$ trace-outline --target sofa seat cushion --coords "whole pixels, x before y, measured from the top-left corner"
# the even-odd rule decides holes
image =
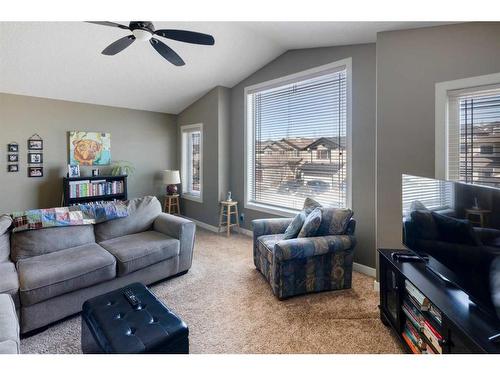
[[[0,265],[0,294],[7,294],[14,295],[18,292],[19,286],[18,278],[16,270],[14,263],[10,262],[2,262]]]
[[[20,334],[15,305],[11,297],[6,294],[0,294],[0,354],[16,354],[20,352]]]
[[[285,234],[272,234],[270,235],[263,235],[258,238],[258,249],[263,256],[265,256],[269,263],[273,263],[273,253],[275,245],[278,241],[284,240]]]
[[[100,246],[94,243],[71,248],[18,261],[17,265],[20,285],[20,296],[22,305],[27,306],[73,291],[77,290],[112,279],[116,276],[116,262],[114,257]]]
[[[122,276],[162,261],[179,255],[180,241],[156,231],[147,231],[139,233],[132,234],[100,242],[100,245],[116,257],[118,267],[118,275]]]

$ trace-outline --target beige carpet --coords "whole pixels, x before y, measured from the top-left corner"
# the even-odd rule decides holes
[[[190,353],[402,353],[396,340],[378,318],[378,293],[373,291],[373,278],[354,272],[352,290],[329,292],[297,297],[284,301],[277,300],[273,295],[269,286],[253,265],[251,239],[243,235],[234,235],[229,239],[204,230],[198,229],[192,269],[187,274],[156,285],[151,290],[185,320],[190,329]],[[75,317],[57,324],[34,336],[21,340],[22,353],[80,353],[80,317]]]

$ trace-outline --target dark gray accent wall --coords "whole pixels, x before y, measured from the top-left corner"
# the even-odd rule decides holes
[[[179,153],[181,149],[180,126],[203,123],[203,168],[202,203],[187,199],[182,199],[181,207],[182,215],[213,226],[218,226],[219,202],[224,195],[228,188],[228,158],[229,160],[227,141],[228,143],[229,89],[220,86],[213,89],[201,98],[181,112],[178,116],[178,141]],[[181,159],[179,154],[179,168]]]
[[[382,247],[401,247],[401,174],[406,173],[430,177],[434,177],[435,160],[435,83],[500,72],[500,23],[469,23],[445,26],[379,33],[377,39],[377,246]]]
[[[375,138],[376,104],[375,95],[376,91],[375,44],[365,44],[361,45],[321,48],[288,51],[232,88],[231,93],[231,122],[230,151],[231,159],[230,163],[231,188],[233,192],[233,197],[240,202],[240,211],[244,212],[245,218],[243,225],[246,229],[251,229],[251,220],[259,218],[273,217],[269,214],[244,208],[244,180],[245,166],[244,143],[244,88],[248,86],[274,79],[347,58],[352,58],[352,179],[352,205],[355,212],[355,217],[358,221],[357,232],[359,241],[355,252],[355,261],[371,267],[375,267],[375,158]]]
[[[6,94],[0,93],[0,213],[9,213],[16,210],[61,206],[62,178],[67,173],[68,155],[68,131],[73,130],[101,131],[111,133],[111,160],[128,160],[135,166],[136,171],[129,179],[129,197],[149,195],[163,196],[165,188],[161,180],[161,171],[165,169],[174,169],[177,165],[177,141],[176,116],[167,114],[72,102]],[[27,139],[37,132],[44,139],[44,178],[27,178]],[[20,146],[20,173],[7,173],[7,144],[12,141],[17,141]],[[91,175],[90,167],[81,167],[82,175]],[[109,171],[109,167],[100,167],[102,173]]]

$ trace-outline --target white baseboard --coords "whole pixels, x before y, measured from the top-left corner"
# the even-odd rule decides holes
[[[215,226],[206,223],[186,216],[181,216],[183,217],[194,222],[195,224],[201,228],[208,230],[212,232],[219,233],[219,228]],[[248,236],[253,237],[253,232],[250,230],[243,228],[239,227],[241,228],[237,229],[238,233],[240,233]]]
[[[371,267],[354,262],[353,265],[353,270],[360,273],[373,277],[376,277],[376,269]]]
[[[183,217],[194,222],[195,224],[201,228],[217,233],[219,232],[218,227],[202,222],[197,220],[190,217],[182,216]]]
[[[376,280],[374,280],[374,291],[379,292],[380,292],[380,283]]]

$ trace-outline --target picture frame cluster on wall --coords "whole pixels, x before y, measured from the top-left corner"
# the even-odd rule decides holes
[[[28,155],[27,153],[28,167],[28,177],[43,177],[44,173],[43,168],[43,139],[39,135],[35,133],[28,139],[27,143]]]
[[[8,150],[7,157],[7,171],[10,172],[19,172],[19,146],[17,142],[10,142],[7,146],[7,152]]]

